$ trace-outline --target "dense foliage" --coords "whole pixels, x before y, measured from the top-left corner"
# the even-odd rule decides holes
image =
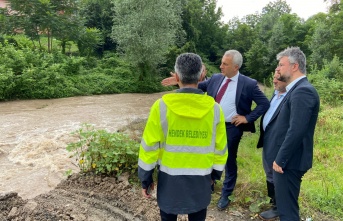
[[[132,92],[152,92],[163,90],[159,85],[160,79],[167,76],[173,68],[176,56],[183,52],[194,52],[201,55],[210,75],[218,71],[222,55],[227,49],[237,49],[243,54],[244,62],[240,71],[244,74],[270,86],[270,78],[276,66],[275,54],[289,46],[298,46],[306,53],[308,60],[307,71],[314,84],[318,87],[323,101],[336,105],[342,102],[342,72],[341,63],[343,55],[342,45],[343,21],[343,3],[339,1],[329,1],[330,7],[327,13],[319,13],[305,20],[291,12],[290,6],[283,0],[276,0],[267,4],[262,12],[234,18],[226,24],[220,20],[224,12],[216,6],[216,0],[165,0],[161,1],[149,0],[142,2],[127,0],[123,1],[113,0],[65,0],[61,1],[49,0],[34,0],[27,4],[21,0],[9,0],[8,7],[0,10],[0,31],[1,53],[5,59],[0,62],[0,100],[20,98],[52,98],[90,94]],[[113,66],[103,66],[109,58],[109,54],[119,61]],[[328,95],[328,88],[339,94],[334,99]],[[124,71],[125,75],[118,72]]]
[[[83,173],[88,172],[94,172],[97,174],[113,174],[117,176],[125,172],[132,174],[137,170],[137,163],[139,144],[124,134],[120,133],[110,133],[104,130],[96,130],[92,125],[86,124],[83,127],[73,133],[74,135],[78,137],[78,141],[68,144],[67,149],[77,161],[78,165]]]
[[[180,2],[177,0],[142,0],[138,1],[134,0],[113,0],[115,13],[113,20],[114,20],[114,25],[112,31],[112,37],[118,44],[118,49],[123,52],[129,63],[136,67],[139,75],[139,79],[151,78],[151,76],[155,76],[156,68],[165,61],[165,56],[168,52],[168,48],[174,44],[176,39],[177,33],[180,27]]]
[[[74,96],[98,94],[128,93],[132,92],[149,93],[163,90],[162,86],[155,81],[153,85],[151,81],[140,82],[137,75],[132,72],[132,66],[128,65],[124,60],[114,53],[105,53],[101,60],[91,57],[67,56],[57,51],[53,53],[48,53],[36,49],[34,50],[27,47],[19,48],[5,42],[4,45],[0,45],[0,75],[0,100],[17,99],[31,99],[58,98]],[[20,44],[20,41],[16,41]]]

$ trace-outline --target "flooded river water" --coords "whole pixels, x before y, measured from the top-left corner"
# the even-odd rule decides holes
[[[78,171],[75,161],[68,156],[71,154],[66,151],[66,145],[74,140],[70,133],[80,128],[83,123],[93,124],[97,129],[105,129],[110,132],[114,132],[121,127],[138,118],[147,118],[150,108],[154,101],[162,96],[162,92],[156,94],[127,94],[73,97],[69,98],[45,100],[33,100],[1,102],[0,106],[0,194],[12,191],[18,192],[21,197],[25,199],[30,199],[40,194],[52,190],[61,180],[66,178],[65,172],[70,169]]]

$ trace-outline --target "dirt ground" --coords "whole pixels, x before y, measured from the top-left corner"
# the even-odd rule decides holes
[[[48,220],[55,221],[69,220],[80,221],[104,221],[135,220],[154,221],[159,220],[159,211],[154,193],[152,199],[145,199],[140,196],[140,188],[129,183],[127,173],[119,178],[74,174],[62,182],[53,190],[46,194],[42,194],[30,200],[23,200],[18,194],[13,192],[0,195],[0,221],[10,220],[13,221],[44,221]],[[211,205],[208,210],[207,221],[222,220],[233,221],[254,219],[247,210],[238,209],[240,210],[219,211]],[[187,220],[187,217],[180,215],[177,220]]]

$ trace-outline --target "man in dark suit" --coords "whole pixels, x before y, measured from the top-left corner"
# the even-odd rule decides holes
[[[264,135],[272,132],[268,126],[268,130],[266,130],[267,126],[269,122],[273,117],[278,107],[283,100],[287,93],[286,90],[287,83],[278,80],[279,75],[276,71],[273,77],[273,84],[275,90],[271,99],[270,106],[267,112],[261,117],[260,128],[260,136],[258,141],[257,148],[261,148],[266,143],[268,143],[268,140],[264,140]],[[272,204],[272,208],[259,214],[259,217],[264,220],[273,220],[279,216],[276,205],[275,191],[273,177],[273,165],[267,163],[266,159],[262,156],[263,167],[266,175],[267,193],[270,198],[270,203]]]
[[[225,116],[228,148],[229,154],[225,168],[225,180],[224,180],[220,199],[217,205],[218,209],[223,210],[228,207],[230,201],[229,198],[233,191],[237,180],[237,161],[236,161],[239,143],[244,131],[249,131],[253,133],[256,132],[254,122],[269,109],[269,101],[257,85],[257,81],[239,73],[239,69],[241,68],[243,61],[242,55],[237,50],[230,50],[225,52],[220,65],[221,73],[212,75],[210,79],[199,83],[198,88],[201,89],[209,95],[215,98],[222,108]],[[251,110],[253,100],[257,104],[255,108]],[[218,93],[221,93],[222,98],[218,101]],[[223,93],[222,87],[227,87]]]
[[[273,178],[275,189],[275,194],[277,209],[281,221],[300,221],[298,199],[302,178],[305,173],[312,167],[313,155],[313,139],[315,127],[318,116],[320,102],[318,94],[314,87],[308,81],[306,77],[306,58],[303,52],[297,47],[292,47],[284,50],[277,55],[278,64],[276,71],[279,75],[278,80],[288,83],[286,88],[287,94],[273,115],[265,129],[270,132],[264,134],[264,141],[268,141],[263,144],[263,156],[268,165],[272,165],[273,169]]]

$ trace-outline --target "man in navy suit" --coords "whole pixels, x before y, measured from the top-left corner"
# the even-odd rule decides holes
[[[298,199],[302,178],[305,173],[312,167],[313,155],[313,139],[315,127],[318,116],[320,102],[318,94],[314,87],[308,81],[306,77],[306,58],[303,52],[297,47],[290,47],[281,52],[277,55],[278,65],[276,69],[278,75],[278,80],[286,82],[287,86],[286,88],[287,94],[280,104],[264,130],[269,132],[264,134],[264,139],[263,152],[263,156],[268,165],[272,165],[273,169],[273,178],[275,189],[275,194],[277,209],[281,221],[300,221]]]
[[[198,87],[211,96],[215,98],[222,108],[225,116],[228,148],[229,154],[225,168],[225,180],[224,180],[220,199],[217,205],[218,209],[223,210],[228,207],[230,201],[229,198],[233,191],[237,180],[237,161],[236,161],[239,143],[244,131],[249,131],[253,133],[256,131],[254,123],[258,118],[268,110],[269,106],[269,102],[265,95],[259,88],[256,80],[250,78],[239,73],[243,60],[241,53],[235,50],[230,50],[225,52],[220,65],[221,73],[212,75],[210,79],[199,83]],[[224,94],[220,102],[216,98],[218,93],[227,80],[230,79]],[[251,111],[253,101],[258,105]]]
[[[268,110],[269,106],[269,102],[265,95],[259,88],[256,80],[250,78],[239,73],[243,60],[241,53],[235,50],[227,50],[223,56],[220,67],[221,73],[212,75],[209,79],[198,84],[198,88],[202,90],[214,98],[222,107],[225,117],[226,124],[227,142],[229,154],[225,168],[225,178],[223,185],[220,199],[217,206],[219,210],[223,210],[228,207],[230,201],[229,197],[232,193],[236,183],[237,177],[237,161],[236,161],[239,143],[244,131],[248,131],[253,133],[256,131],[254,123],[258,118]],[[175,79],[171,77],[163,80],[162,85],[166,86],[175,84]],[[216,99],[219,91],[224,86],[228,79],[230,79],[228,84],[225,85],[226,89],[221,96],[221,100]],[[256,107],[251,111],[253,100],[256,104]]]
[[[273,77],[273,83],[275,91],[274,92],[270,102],[270,107],[266,113],[261,117],[260,128],[260,135],[258,143],[257,148],[263,147],[263,145],[267,145],[269,141],[263,139],[265,133],[267,134],[272,132],[268,126],[268,130],[266,130],[267,126],[269,122],[272,118],[278,107],[283,100],[287,93],[286,90],[287,83],[278,80],[279,75],[276,71]],[[259,217],[264,220],[273,220],[279,216],[276,205],[275,191],[273,177],[273,166],[271,162],[269,165],[265,158],[262,155],[263,166],[266,176],[267,189],[267,193],[270,198],[270,203],[272,204],[272,208],[259,214]],[[268,137],[268,135],[265,136]]]

